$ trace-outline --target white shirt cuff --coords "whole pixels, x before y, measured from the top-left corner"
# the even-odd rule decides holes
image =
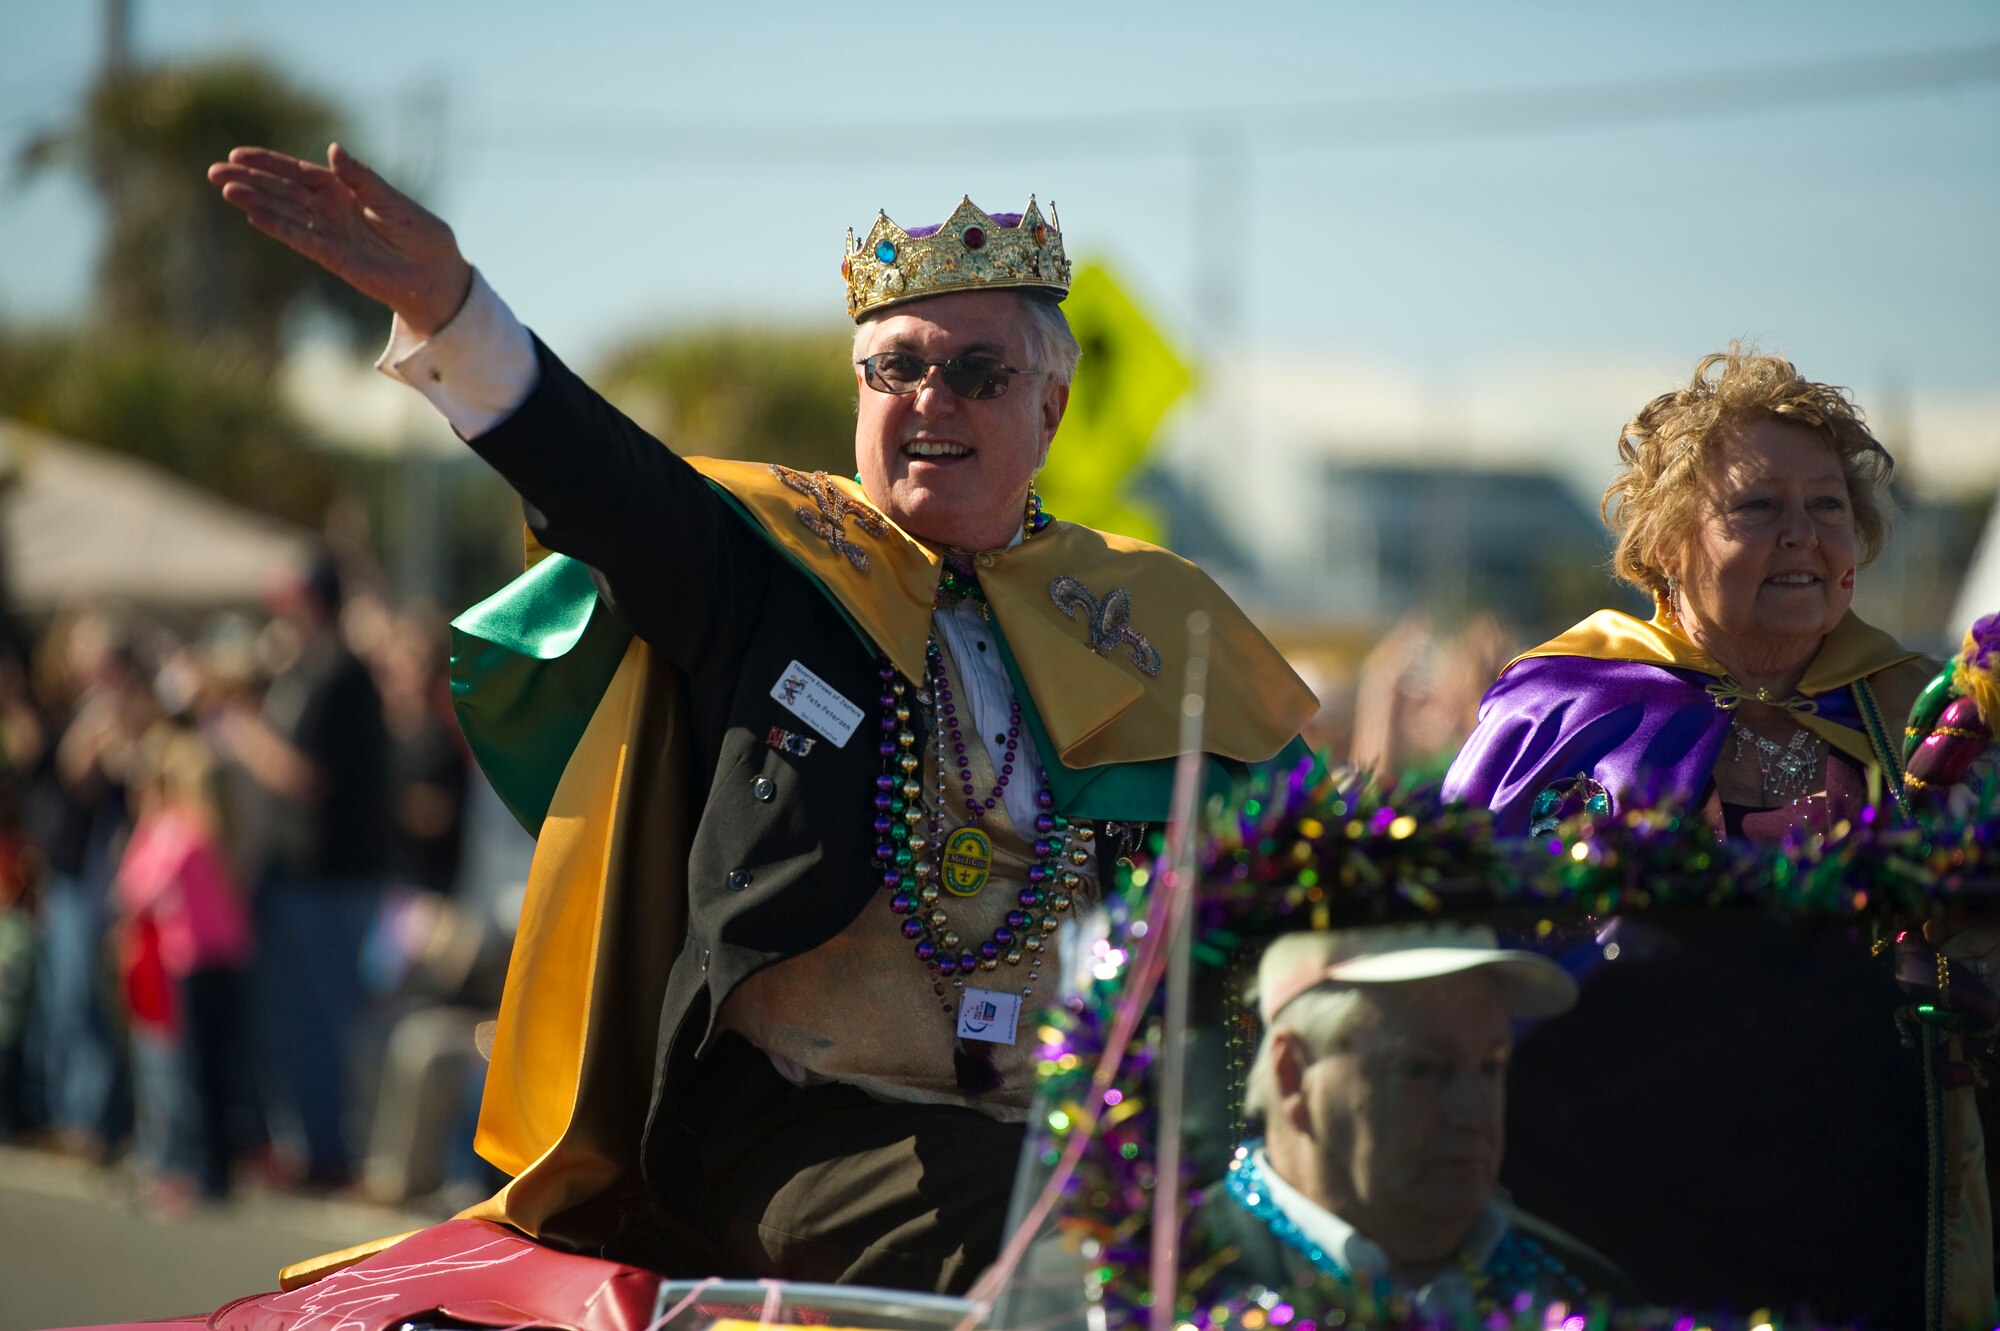
[[[416,389],[424,395],[462,438],[474,439],[512,415],[538,383],[539,368],[531,335],[475,268],[467,299],[454,317],[428,339],[420,339],[399,316],[394,317],[390,342],[376,363],[377,370]]]

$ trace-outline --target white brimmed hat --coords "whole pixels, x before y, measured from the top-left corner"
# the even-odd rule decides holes
[[[1501,982],[1509,1016],[1545,1018],[1573,1008],[1579,994],[1575,980],[1554,961],[1535,952],[1500,947],[1491,927],[1448,922],[1423,923],[1283,934],[1268,945],[1259,966],[1256,993],[1261,1020],[1268,1026],[1290,1001],[1323,984],[1363,985],[1404,983],[1483,969]]]

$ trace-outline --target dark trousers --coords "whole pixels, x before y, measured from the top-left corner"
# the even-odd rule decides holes
[[[52,874],[42,883],[35,1014],[40,1028],[34,1032],[52,1127],[86,1132],[106,1151],[123,1139],[130,1127],[130,1071],[105,965],[106,902],[110,881],[109,870],[94,862],[86,875]]]
[[[236,1116],[244,1102],[240,1035],[244,997],[243,972],[234,968],[201,968],[184,978],[179,989],[184,1019],[185,1072],[190,1084],[193,1113],[191,1152],[195,1177],[203,1196],[214,1200],[228,1196],[230,1184],[230,1168],[238,1133],[234,1130]]]
[[[739,1038],[725,1035],[698,1065],[698,1089],[688,1102],[700,1196],[690,1221],[721,1248],[722,1275],[861,1284],[961,1294],[998,1255],[1025,1129],[964,1107],[884,1102],[843,1084],[796,1087],[777,1074],[763,1054]]]
[[[351,1109],[350,1047],[366,998],[359,961],[377,905],[377,884],[361,879],[324,879],[268,871],[254,899],[258,944],[253,970],[264,1082],[271,1107],[295,1129],[307,1161],[308,1179],[322,1183],[345,1182],[352,1167],[345,1122]]]

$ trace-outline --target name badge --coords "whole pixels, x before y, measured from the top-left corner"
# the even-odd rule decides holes
[[[1022,1000],[1018,994],[967,987],[959,1004],[957,1034],[960,1038],[1003,1044],[1014,1044]]]
[[[789,665],[771,690],[770,696],[837,746],[842,748],[864,719],[864,711],[795,659]]]

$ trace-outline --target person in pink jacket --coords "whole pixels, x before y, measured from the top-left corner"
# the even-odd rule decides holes
[[[171,1195],[179,1180],[190,1177],[203,1198],[227,1196],[231,1151],[230,1109],[240,1101],[238,1065],[243,1019],[242,975],[254,946],[246,903],[224,849],[212,756],[199,731],[169,720],[146,735],[136,796],[138,815],[116,877],[115,900],[120,919],[120,966],[134,1034],[141,1142]]]

